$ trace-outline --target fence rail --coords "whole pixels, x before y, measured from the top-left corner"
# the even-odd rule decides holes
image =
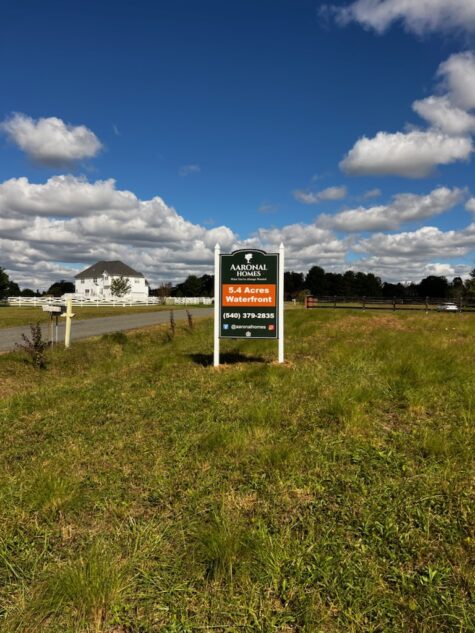
[[[101,307],[151,306],[156,305],[213,305],[213,299],[209,297],[151,297],[141,300],[123,298],[107,299],[102,298],[78,297],[71,296],[72,302],[74,306],[84,307],[88,306]],[[62,305],[66,305],[67,296],[57,298],[51,297],[10,297],[3,301],[0,301],[0,304],[14,306],[40,306],[52,304]]]
[[[452,303],[456,305],[459,311],[468,312],[475,312],[475,301],[458,298],[452,300],[444,298],[417,297],[413,298],[391,298],[328,296],[316,297],[308,295],[305,299],[305,307],[309,309],[315,308],[320,309],[330,308],[339,309],[381,310],[432,311],[437,311],[442,304]]]

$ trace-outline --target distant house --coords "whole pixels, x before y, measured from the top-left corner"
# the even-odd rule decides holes
[[[125,298],[141,300],[147,298],[149,293],[148,284],[142,273],[136,271],[129,266],[120,261],[99,261],[75,276],[75,293],[79,295],[83,295],[87,297],[101,298],[110,298],[113,296],[111,290],[111,284],[114,279],[124,278],[129,281],[130,289],[128,293],[124,295]]]

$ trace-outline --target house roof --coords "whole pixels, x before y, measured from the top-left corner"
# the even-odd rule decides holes
[[[129,266],[120,261],[116,260],[117,261],[99,261],[83,271],[75,275],[75,279],[82,279],[97,278],[102,276],[105,271],[110,276],[138,277],[142,278],[145,276],[141,273],[136,271]]]

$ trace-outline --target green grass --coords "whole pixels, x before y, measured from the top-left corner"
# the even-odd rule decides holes
[[[35,322],[45,323],[49,322],[49,314],[42,311],[42,306],[23,306],[19,307],[15,306],[0,306],[0,328],[28,325]],[[76,319],[87,319],[101,317],[116,316],[126,314],[133,314],[147,312],[153,312],[174,309],[185,309],[185,306],[162,306],[154,305],[152,306],[138,306],[140,307],[128,306],[107,307],[101,306],[97,307],[93,306],[84,307],[74,306],[73,310]],[[203,306],[188,306],[194,311]]]
[[[217,631],[276,632],[474,632],[475,482],[473,465],[475,402],[475,318],[464,315],[313,311],[294,309],[287,314],[286,366],[276,365],[276,343],[257,341],[223,342],[223,357],[233,361],[216,370],[212,366],[212,321],[198,319],[192,332],[180,323],[172,340],[164,327],[74,344],[70,350],[49,350],[47,370],[34,370],[21,353],[0,356],[0,630],[8,632],[94,632],[125,633]]]

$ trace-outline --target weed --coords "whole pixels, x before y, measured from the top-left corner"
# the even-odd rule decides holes
[[[38,631],[49,630],[48,621],[63,621],[66,630],[98,632],[104,630],[110,618],[111,611],[118,602],[126,586],[123,566],[103,545],[94,545],[81,557],[63,566],[59,566],[52,570],[48,578],[37,585],[23,606],[11,618],[7,619],[7,630]]]
[[[122,346],[126,344],[128,342],[128,338],[126,334],[125,333],[121,331],[111,333],[102,335],[102,339],[105,341],[109,341],[113,343],[115,343]]]
[[[170,337],[172,340],[175,336],[176,330],[176,322],[174,316],[174,311],[172,310],[170,311],[169,320],[169,331]]]
[[[196,548],[198,557],[205,567],[207,577],[211,579],[227,580],[232,581],[236,566],[244,557],[246,546],[243,530],[237,521],[232,519],[221,510],[212,514],[206,523],[197,530],[196,539]]]
[[[187,309],[186,311],[188,327],[189,331],[192,332],[194,328],[194,325],[192,313]]]
[[[24,334],[22,334],[23,344],[16,344],[17,348],[26,352],[30,356],[33,366],[37,369],[46,369],[46,357],[45,350],[49,347],[49,343],[43,340],[41,327],[39,321],[35,324],[30,324],[31,337],[29,338]]]

